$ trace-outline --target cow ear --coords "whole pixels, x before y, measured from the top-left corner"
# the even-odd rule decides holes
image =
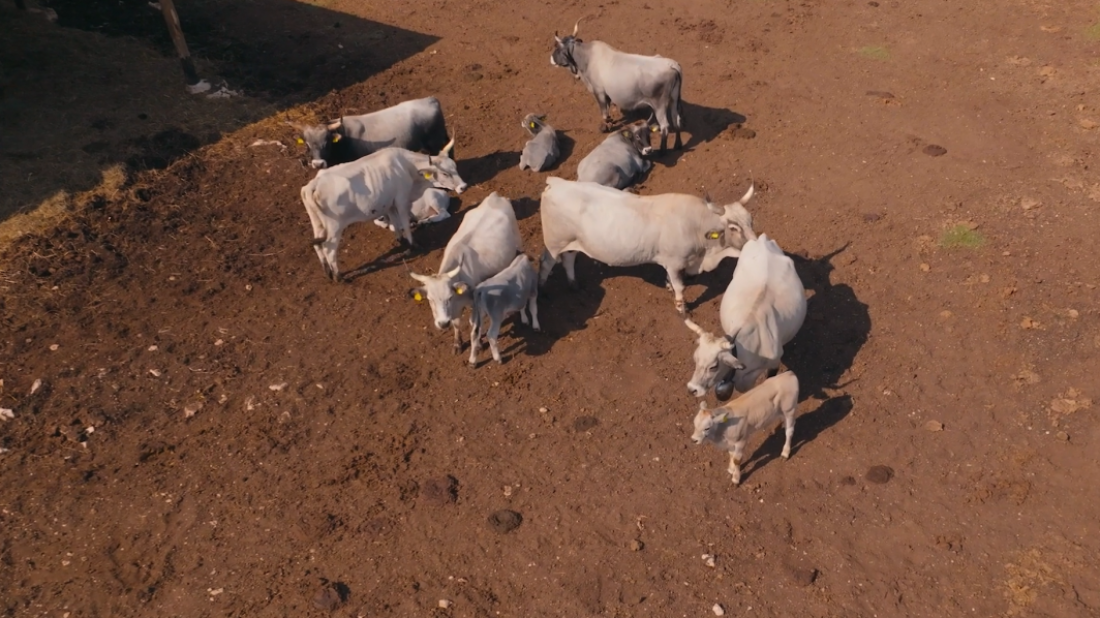
[[[305,143],[303,138],[299,137],[297,138],[296,139],[296,143],[300,145],[304,144]]]
[[[423,291],[419,288],[413,288],[408,291],[408,296],[418,303],[423,301],[424,297]]]
[[[714,214],[721,216],[725,214],[725,209],[723,206],[715,204],[708,199],[705,198],[705,202],[708,209]]]
[[[338,143],[341,139],[341,135],[338,133],[333,133],[331,141],[334,143]]]
[[[720,423],[725,423],[728,419],[728,412],[724,411],[722,413],[714,417],[715,422]]]
[[[432,171],[428,170],[422,170],[421,173],[424,179],[428,180],[432,179],[434,175]]]
[[[728,351],[719,352],[718,360],[727,366],[735,370],[742,370],[745,368],[744,364],[731,353]]]
[[[628,138],[632,137],[631,132],[628,128],[627,130],[624,130],[621,132],[623,136]]]
[[[466,283],[462,282],[457,282],[453,284],[453,288],[456,294],[461,295],[465,295],[468,291],[468,287]]]

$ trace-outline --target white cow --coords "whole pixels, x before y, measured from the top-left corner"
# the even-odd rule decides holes
[[[483,320],[488,320],[490,324],[487,335],[493,359],[498,363],[503,363],[498,344],[498,337],[503,320],[517,311],[523,324],[529,324],[525,309],[530,312],[533,329],[537,332],[541,330],[538,319],[537,299],[538,287],[538,274],[535,266],[526,254],[517,255],[511,264],[498,274],[478,284],[474,290],[474,299],[472,314],[471,348],[469,362],[470,366],[476,366]]]
[[[480,283],[505,269],[523,249],[514,210],[510,201],[494,191],[478,206],[466,213],[459,227],[446,246],[438,275],[409,274],[423,286],[412,290],[410,294],[419,301],[426,297],[431,308],[435,325],[441,330],[451,325],[454,331],[454,350],[456,354],[462,349],[458,321],[464,308],[473,305],[473,289]]]
[[[699,338],[694,355],[695,370],[687,389],[697,397],[703,397],[709,388],[721,384],[717,394],[722,398],[729,398],[728,374],[735,370],[733,385],[741,393],[748,391],[765,372],[779,367],[784,345],[794,337],[803,323],[806,313],[805,292],[792,261],[765,233],[745,243],[731,281],[723,297],[720,307],[720,321],[726,337],[714,337],[689,319],[684,322]]]
[[[739,201],[723,206],[713,204],[709,199],[685,194],[664,194],[652,196],[640,196],[590,182],[575,182],[549,176],[541,200],[540,211],[545,248],[540,271],[540,281],[544,284],[560,255],[570,286],[575,285],[575,258],[578,251],[611,266],[629,266],[652,263],[664,267],[674,294],[676,310],[684,313],[682,272],[692,275],[713,270],[724,257],[737,257],[746,241],[755,237],[751,216],[743,205],[754,195],[752,186]]]
[[[326,274],[334,281],[340,280],[337,254],[343,231],[348,225],[385,216],[394,225],[395,235],[413,245],[410,224],[412,191],[417,177],[423,178],[437,187],[462,192],[467,186],[458,174],[455,162],[446,155],[453,145],[452,141],[436,158],[398,148],[387,148],[352,162],[335,166],[321,172],[301,189],[301,197],[313,228],[313,245]]]
[[[795,422],[799,392],[799,383],[795,374],[789,370],[765,381],[742,396],[715,409],[708,409],[705,402],[701,402],[694,420],[693,440],[697,445],[708,441],[729,452],[730,462],[728,470],[735,485],[740,484],[741,474],[740,469],[745,445],[752,434],[782,418],[785,425],[785,444],[782,451],[782,458],[789,458]]]
[[[449,218],[450,197],[445,190],[437,188],[430,182],[418,176],[410,195],[412,201],[411,208],[411,223],[418,227],[423,225],[440,222]],[[388,217],[383,216],[373,221],[378,226],[395,232],[395,226],[389,222]]]

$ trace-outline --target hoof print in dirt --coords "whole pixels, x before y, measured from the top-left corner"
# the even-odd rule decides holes
[[[457,499],[458,485],[458,481],[453,476],[447,475],[445,476],[432,478],[427,480],[421,488],[421,495],[424,500],[429,503],[438,506],[442,506],[455,503]]]
[[[576,419],[573,424],[573,427],[576,432],[582,433],[594,428],[599,424],[599,419],[593,416],[581,416]]]
[[[883,465],[876,465],[869,468],[865,476],[866,480],[872,483],[879,484],[886,484],[894,477],[894,471],[891,467]]]
[[[313,598],[312,603],[315,608],[327,611],[333,611],[342,605],[347,601],[350,591],[347,585],[341,582],[329,582],[323,580],[322,586],[316,593]]]
[[[946,154],[947,150],[941,146],[933,144],[931,144],[924,147],[922,151],[925,154],[932,157],[938,157]]]
[[[789,567],[788,570],[790,578],[796,584],[802,586],[809,586],[815,581],[819,573],[816,568],[793,567]]]
[[[488,521],[491,528],[495,531],[502,534],[507,533],[519,527],[522,522],[522,516],[517,512],[511,510],[504,509],[495,512],[489,516]]]

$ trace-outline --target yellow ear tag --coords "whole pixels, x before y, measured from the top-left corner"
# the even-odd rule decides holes
[[[655,133],[659,132],[660,128],[657,126],[651,127],[651,133]]]
[[[628,130],[624,130],[623,132],[622,130],[622,135],[629,138],[631,136],[631,132]]]
[[[536,128],[536,123],[532,122],[531,122],[529,126],[533,129]]]
[[[341,137],[339,134],[334,134],[332,138],[332,142],[335,143],[340,141]]]
[[[455,290],[456,294],[461,295],[464,293],[463,289],[461,288],[459,288]]]
[[[709,239],[716,240],[720,238],[720,233],[716,231],[714,231],[707,233],[706,236]]]
[[[304,140],[300,137],[296,139],[296,143],[300,145],[303,144],[304,144]]]
[[[422,295],[418,292],[415,292],[413,297],[416,302],[421,302],[423,299]]]
[[[426,179],[431,179],[433,175],[431,172],[430,172],[424,171],[426,172],[422,172],[423,177]]]

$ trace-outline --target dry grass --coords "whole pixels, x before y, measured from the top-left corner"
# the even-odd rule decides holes
[[[41,234],[61,223],[76,210],[76,206],[101,196],[109,201],[116,201],[122,197],[128,180],[125,168],[122,164],[115,164],[102,171],[102,181],[90,190],[73,195],[64,190],[57,192],[29,211],[16,214],[0,223],[0,254],[4,251],[17,239],[28,234]]]

